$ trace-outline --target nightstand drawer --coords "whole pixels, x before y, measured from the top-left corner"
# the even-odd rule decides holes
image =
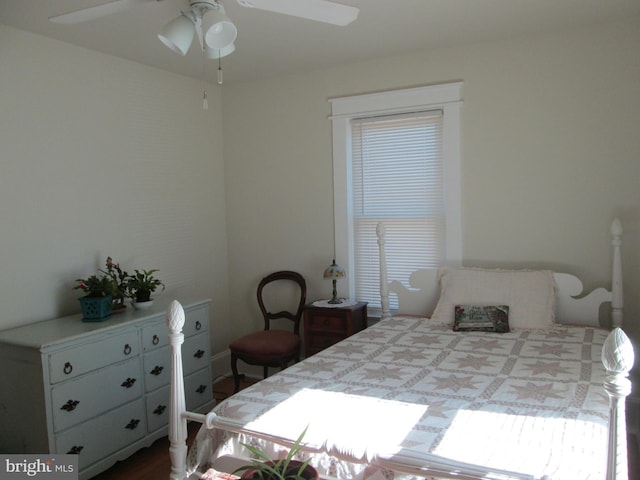
[[[304,307],[304,333],[305,355],[310,356],[358,332],[367,327],[367,303],[363,302],[352,303],[342,306],[325,306],[321,305],[315,304],[309,304]]]
[[[328,334],[320,334],[316,333],[310,337],[307,346],[309,353],[315,353],[328,347],[346,338],[346,335]]]
[[[311,330],[325,332],[335,332],[342,333],[346,332],[347,326],[347,320],[346,316],[333,315],[333,316],[317,314],[310,317],[305,327]]]
[[[55,383],[72,378],[88,372],[138,355],[139,349],[138,330],[133,330],[126,333],[103,339],[97,342],[89,343],[51,354],[49,358],[50,372],[50,382]]]

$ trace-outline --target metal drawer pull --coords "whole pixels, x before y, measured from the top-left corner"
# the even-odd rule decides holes
[[[77,400],[72,400],[70,399],[59,409],[64,410],[70,412],[74,410],[80,402]]]
[[[202,327],[202,325],[200,321],[196,321],[195,326],[196,330],[199,331]]]
[[[63,372],[68,375],[69,374],[73,371],[73,367],[70,362],[66,362],[63,369]]]
[[[152,412],[157,415],[162,415],[166,409],[167,408],[166,405],[158,405],[154,411]]]
[[[153,375],[157,376],[161,374],[164,368],[163,366],[159,366],[157,365],[152,369],[150,373]]]
[[[205,392],[207,387],[203,384],[201,384],[196,390],[197,393],[201,394]]]
[[[133,419],[124,427],[127,429],[133,430],[136,429],[141,420],[138,419]]]
[[[124,349],[123,351],[125,355],[129,355],[130,354],[132,350],[129,344],[125,344]]]
[[[136,380],[137,379],[133,378],[128,377],[121,385],[121,386],[126,388],[130,388],[135,384]]]
[[[83,450],[84,446],[80,445],[78,446],[74,446],[66,453],[69,454],[78,454]]]
[[[159,337],[155,334],[154,334],[152,339],[152,343],[153,345],[157,345],[159,342]]]
[[[196,353],[193,356],[196,358],[202,358],[205,352],[203,350],[199,349],[198,349]]]

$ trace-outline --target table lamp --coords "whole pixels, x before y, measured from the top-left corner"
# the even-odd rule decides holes
[[[344,269],[336,263],[334,258],[331,265],[325,269],[323,276],[324,279],[332,279],[333,287],[333,294],[332,299],[327,302],[330,304],[339,304],[343,301],[337,297],[337,293],[336,286],[337,279],[345,277],[346,273]]]

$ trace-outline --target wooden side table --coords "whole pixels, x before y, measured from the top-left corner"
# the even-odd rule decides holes
[[[308,304],[304,306],[304,332],[305,352],[307,357],[312,355],[366,328],[367,324],[367,302],[359,302],[353,305],[341,307],[327,307]]]

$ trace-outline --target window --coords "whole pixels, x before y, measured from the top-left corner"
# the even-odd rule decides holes
[[[386,250],[389,279],[398,281],[409,288],[409,274],[419,268],[436,267],[446,264],[459,265],[461,256],[460,194],[460,161],[461,83],[450,84],[341,98],[331,99],[334,143],[334,189],[337,261],[347,267],[350,297],[369,302],[374,309],[380,305],[378,251],[376,225],[382,220],[386,229]],[[397,297],[390,297],[392,308],[397,308]]]

